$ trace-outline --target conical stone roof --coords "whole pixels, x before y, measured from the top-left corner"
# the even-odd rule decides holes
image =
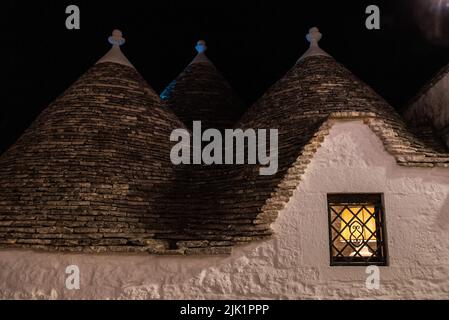
[[[447,147],[449,147],[449,64],[443,68],[425,85],[408,105],[403,114],[408,123],[418,130],[426,129],[432,134],[437,133],[446,143]],[[432,136],[428,134],[424,136]]]
[[[308,36],[312,48],[299,59],[290,71],[264,94],[245,114],[235,128],[267,128],[279,130],[278,161],[278,172],[270,176],[259,175],[259,165],[245,165],[229,167],[225,170],[216,169],[206,181],[211,181],[208,186],[199,187],[197,194],[202,194],[202,208],[196,208],[196,214],[204,214],[204,221],[212,221],[220,216],[228,218],[230,231],[242,234],[238,241],[250,241],[269,236],[271,232],[270,226],[292,195],[314,155],[335,121],[359,119],[369,126],[382,141],[387,151],[394,156],[399,165],[407,166],[430,167],[436,166],[449,167],[449,154],[437,150],[418,139],[407,128],[403,120],[392,107],[370,88],[334,59],[318,47],[318,41],[321,36],[317,28],[312,28]],[[238,221],[233,226],[230,221]]]
[[[437,151],[411,134],[400,116],[379,95],[318,47],[319,31],[312,29],[308,37],[312,48],[298,60],[294,67],[248,110],[234,128],[279,129],[278,172],[270,176],[259,176],[259,165],[195,165],[173,166],[170,161],[170,132],[176,128],[185,128],[171,111],[161,106],[159,99],[127,60],[123,59],[116,47],[50,106],[39,117],[20,139],[0,159],[0,246],[80,251],[139,251],[194,254],[227,253],[233,245],[271,237],[271,225],[290,198],[312,158],[334,122],[340,119],[361,119],[376,133],[399,164],[406,166],[449,166],[449,154]]]
[[[240,122],[239,126],[276,127],[285,132],[290,128],[310,127],[306,123],[324,123],[330,119],[345,118],[362,118],[377,133],[381,136],[388,151],[395,156],[399,164],[406,165],[439,165],[445,162],[446,156],[429,148],[410,133],[401,116],[382,98],[369,87],[333,58],[318,47],[318,40],[322,37],[317,28],[312,28],[307,38],[311,43],[311,49],[296,62],[295,66],[264,95],[243,117]],[[293,131],[288,134],[292,136]]]
[[[243,109],[243,104],[235,92],[214,65],[205,54],[207,48],[204,41],[198,41],[196,48],[198,53],[194,59],[172,83],[165,89],[161,95],[164,104],[174,112],[184,123],[187,127],[191,128],[193,120],[201,120],[203,129],[212,128],[223,129],[232,127],[238,119]]]
[[[0,246],[39,248],[76,251],[153,251],[164,250],[167,242],[155,240],[159,233],[166,234],[174,230],[165,224],[164,219],[158,219],[168,187],[176,178],[176,173],[170,161],[170,144],[169,137],[172,129],[184,127],[176,116],[161,106],[160,99],[121,52],[119,46],[125,42],[118,30],[109,40],[113,45],[111,51],[89,70],[53,103],[45,109],[15,144],[0,157]]]

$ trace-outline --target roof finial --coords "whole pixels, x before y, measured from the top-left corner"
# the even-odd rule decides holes
[[[111,35],[108,39],[109,43],[112,44],[112,48],[97,62],[97,64],[105,62],[113,62],[132,67],[134,68],[133,66],[121,51],[120,46],[121,46],[125,43],[125,39],[122,37],[122,33],[121,31],[116,29],[112,33],[112,37]]]
[[[112,31],[112,36],[109,37],[108,40],[110,44],[115,45],[121,46],[122,45],[125,43],[125,39],[122,37],[122,33],[120,30],[116,29]]]
[[[317,27],[312,27],[306,37],[306,39],[310,42],[311,46],[318,46],[318,43],[322,37],[322,35]]]
[[[328,54],[319,47],[318,43],[322,37],[322,35],[317,27],[312,27],[306,37],[306,38],[310,44],[310,46],[308,50],[299,58],[299,62],[300,61],[307,57],[314,56],[329,56]]]
[[[206,42],[203,40],[199,40],[197,43],[196,47],[195,48],[199,54],[204,53],[207,49]]]

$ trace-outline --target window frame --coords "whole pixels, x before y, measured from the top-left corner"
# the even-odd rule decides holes
[[[367,266],[371,265],[384,266],[388,266],[389,264],[385,215],[384,202],[384,196],[380,193],[329,193],[327,195],[329,247],[330,266]],[[373,258],[371,257],[336,257],[333,253],[333,246],[338,237],[333,239],[332,224],[332,219],[333,221],[331,206],[341,205],[344,206],[350,205],[359,206],[367,205],[374,206],[375,210],[376,232],[376,244],[380,249],[381,256]]]

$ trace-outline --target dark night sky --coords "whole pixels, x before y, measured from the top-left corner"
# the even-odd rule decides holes
[[[323,34],[320,46],[370,85],[399,110],[434,73],[449,62],[449,51],[447,26],[449,22],[449,7],[437,12],[430,7],[438,0],[408,0],[366,1],[362,0],[296,1],[165,1],[161,2],[136,0],[118,1],[26,1],[2,1],[2,50],[6,55],[3,61],[2,102],[0,109],[0,153],[16,140],[43,109],[110,49],[107,38],[115,27],[122,30],[128,43],[122,48],[125,54],[154,89],[160,93],[169,82],[179,74],[195,55],[194,44],[199,39],[206,39],[209,48],[207,54],[248,105],[259,97],[290,68],[309,46],[304,38],[310,26],[318,26]],[[371,32],[365,28],[365,7],[370,4],[377,4],[381,10],[381,30]],[[70,4],[79,5],[81,12],[81,30],[66,30],[65,25],[65,7]],[[441,22],[440,35],[434,35],[435,24]]]

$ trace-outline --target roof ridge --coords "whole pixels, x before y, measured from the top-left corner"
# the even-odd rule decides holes
[[[432,76],[430,80],[426,81],[423,86],[421,86],[417,93],[405,104],[400,112],[402,113],[400,114],[405,114],[413,104],[417,101],[426,93],[437,83],[446,76],[449,72],[449,63],[446,64],[446,65],[441,68]]]

